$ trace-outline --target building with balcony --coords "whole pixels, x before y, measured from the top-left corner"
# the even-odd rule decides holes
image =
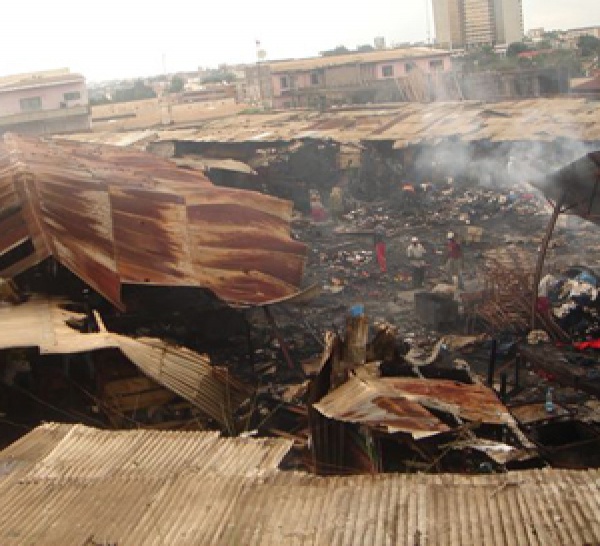
[[[55,134],[88,131],[91,126],[91,118],[85,81],[83,75],[71,73],[67,68],[7,76],[0,78],[0,134],[7,132],[36,135]]]
[[[379,50],[374,51],[268,63],[271,80],[271,88],[270,92],[273,107],[278,108],[301,107],[320,107],[337,103],[348,103],[381,102],[393,100],[393,91],[397,89],[397,80],[406,76],[415,71],[426,76],[438,72],[449,71],[452,67],[450,52],[422,47]]]

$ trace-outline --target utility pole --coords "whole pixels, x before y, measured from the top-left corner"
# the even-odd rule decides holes
[[[430,0],[424,0],[425,4],[426,24],[426,30],[427,42],[426,42],[428,46],[431,45],[431,20],[430,16],[429,7]]]

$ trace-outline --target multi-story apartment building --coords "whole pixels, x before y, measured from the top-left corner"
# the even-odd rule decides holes
[[[90,129],[91,119],[86,86],[84,77],[78,74],[70,73],[68,69],[53,70],[15,75],[0,78],[0,133],[9,132],[38,135],[86,131]]]
[[[448,49],[467,49],[484,45],[510,44],[523,38],[522,0],[433,0],[433,9],[437,44]]]
[[[269,63],[269,73],[271,77],[271,88],[269,92],[273,107],[313,106],[320,100],[334,97],[341,102],[357,94],[395,86],[395,80],[417,70],[426,76],[434,72],[449,71],[451,67],[450,51],[432,49],[423,47],[412,48],[377,50],[369,52],[286,61],[273,62]]]

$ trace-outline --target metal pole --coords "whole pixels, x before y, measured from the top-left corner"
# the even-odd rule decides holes
[[[487,382],[487,386],[491,388],[493,387],[493,383],[495,366],[497,353],[497,340],[493,338],[491,349],[490,359],[488,367]]]
[[[534,276],[532,288],[531,313],[530,319],[531,330],[535,329],[536,321],[536,315],[538,292],[539,284],[541,279],[541,275],[548,247],[559,215],[561,213],[561,209],[564,196],[556,202],[551,218],[548,224],[544,238],[542,242],[538,257],[536,269]]]
[[[506,404],[507,398],[507,375],[504,371],[501,375],[500,396],[501,401]]]

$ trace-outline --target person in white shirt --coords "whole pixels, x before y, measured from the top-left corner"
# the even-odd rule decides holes
[[[425,274],[425,268],[426,264],[423,258],[426,253],[426,251],[422,244],[419,242],[418,237],[412,237],[411,242],[407,249],[407,256],[409,259],[412,269],[412,274],[413,288],[419,288],[423,287]]]

